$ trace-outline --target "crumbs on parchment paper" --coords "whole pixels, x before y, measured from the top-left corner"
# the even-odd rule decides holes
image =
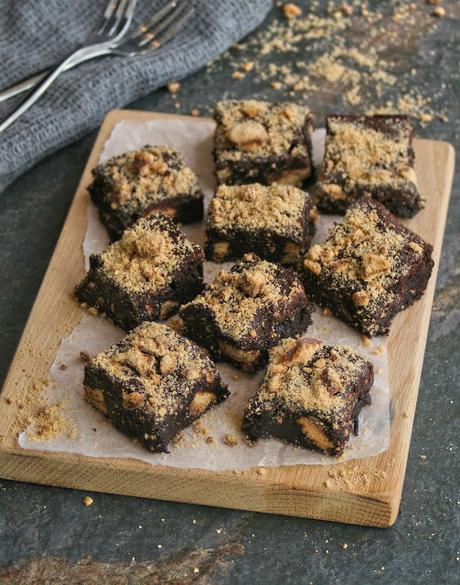
[[[19,399],[15,397],[8,398],[9,403],[17,409],[17,415],[12,427],[12,436],[17,437],[26,430],[28,439],[34,441],[47,441],[62,435],[69,438],[76,438],[77,432],[74,423],[66,419],[62,413],[64,406],[66,406],[65,401],[60,401],[50,404],[46,391],[54,386],[47,377],[35,375],[26,370],[22,370],[23,379],[20,383],[24,385],[23,399]],[[27,354],[29,362],[46,364],[49,356],[45,352],[26,340],[21,350]],[[67,364],[61,364],[60,369],[66,369]]]

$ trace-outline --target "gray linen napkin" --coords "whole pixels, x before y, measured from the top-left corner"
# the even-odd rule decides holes
[[[109,57],[86,63],[64,74],[28,112],[0,136],[0,190],[42,158],[77,139],[99,124],[109,110],[123,106],[174,79],[180,79],[209,62],[261,23],[271,6],[271,0],[193,0],[196,7],[193,17],[174,39],[154,53],[133,58]],[[107,0],[0,0],[0,89],[54,63],[78,47],[101,20]],[[139,0],[134,22],[141,22],[165,4],[165,0]],[[4,118],[21,99],[0,104],[0,119]]]

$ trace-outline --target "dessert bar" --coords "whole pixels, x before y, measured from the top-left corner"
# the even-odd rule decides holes
[[[144,321],[152,321],[165,319],[177,311],[180,305],[193,299],[202,289],[202,282],[204,254],[199,246],[186,239],[171,219],[164,216],[156,215],[149,218],[142,218],[131,228],[125,231],[121,239],[111,244],[102,253],[90,255],[90,269],[82,282],[76,289],[76,296],[79,301],[97,309],[100,313],[105,313],[114,323],[127,330],[131,329]]]
[[[153,212],[158,212],[169,216],[182,223],[189,223],[200,221],[203,215],[203,195],[196,176],[191,169],[187,167],[181,155],[174,149],[168,146],[148,146],[117,156],[99,165],[92,171],[93,180],[88,189],[93,201],[98,208],[101,221],[107,229],[112,240],[120,237],[123,231],[142,217],[147,216]]]
[[[256,371],[265,365],[268,355],[267,350],[278,343],[282,338],[295,336],[305,331],[310,322],[311,308],[300,281],[292,271],[260,259],[252,254],[248,254],[228,272],[222,271],[212,284],[208,285],[202,294],[180,309],[180,316],[184,323],[184,334],[196,342],[209,350],[211,357],[217,360],[229,362],[246,371]]]
[[[324,244],[312,246],[307,253],[304,262],[304,282],[306,291],[311,299],[328,308],[337,316],[368,336],[387,334],[392,321],[397,314],[422,296],[431,274],[433,263],[431,256],[432,247],[416,234],[404,226],[381,204],[369,198],[364,198],[354,203],[347,211],[343,220],[332,228]]]
[[[119,342],[98,355],[85,365],[84,380],[85,399],[92,405],[106,415],[121,432],[136,439],[152,452],[167,452],[170,441],[181,431],[203,415],[208,409],[226,399],[229,394],[227,387],[222,381],[216,367],[200,348],[165,325],[156,323],[144,323],[135,329]]]
[[[332,213],[343,213],[353,201],[364,195],[370,196],[383,204],[396,215],[403,217],[412,217],[422,208],[423,202],[419,193],[414,167],[413,132],[408,116],[394,115],[357,116],[345,116],[333,115],[326,118],[326,147],[324,161],[318,184],[318,206],[321,211]]]
[[[309,194],[291,185],[277,185],[265,186],[255,183],[241,186],[220,186],[210,203],[206,224],[206,258],[218,262],[240,259],[245,253],[253,252],[263,259],[288,265],[297,265],[302,254],[306,250],[314,232],[314,224],[311,218],[313,211],[312,200]]]
[[[219,184],[242,184],[255,182],[263,184],[271,184],[275,182],[300,185],[311,176],[313,171],[312,160],[311,135],[313,131],[313,116],[307,107],[289,103],[273,103],[251,100],[244,101],[222,101],[217,104],[215,112],[216,127],[214,145],[214,152],[217,179]]]
[[[243,423],[243,430],[250,441],[271,437],[302,447],[318,450],[326,454],[338,456],[342,454],[352,432],[358,433],[358,417],[362,407],[371,403],[369,393],[373,383],[373,366],[348,348],[341,346],[328,346],[313,338],[297,339],[286,339],[270,351],[270,357],[266,374],[257,391],[249,400]]]

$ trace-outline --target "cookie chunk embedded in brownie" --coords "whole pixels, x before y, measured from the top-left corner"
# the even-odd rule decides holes
[[[414,167],[413,130],[408,117],[399,115],[351,116],[330,115],[326,119],[326,145],[324,161],[318,184],[318,206],[321,211],[332,213],[343,213],[353,201],[364,195],[368,195],[382,203],[395,214],[404,217],[412,217],[422,208],[423,204],[418,188]]]
[[[173,217],[177,222],[186,223],[201,221],[203,214],[203,195],[196,176],[191,169],[187,167],[181,155],[174,149],[168,146],[152,146],[146,145],[142,149],[125,153],[97,166],[92,172],[93,180],[88,189],[92,199],[99,210],[100,219],[107,229],[112,240],[119,238],[124,230],[129,227],[140,218],[156,212]]]
[[[347,211],[343,220],[332,228],[324,244],[311,246],[304,259],[304,282],[307,293],[316,302],[331,309],[334,314],[366,335],[373,336],[388,333],[392,321],[397,314],[421,297],[426,287],[433,267],[432,246],[399,222],[383,205],[368,198],[363,198],[352,205]]]
[[[278,185],[264,186],[256,183],[239,186],[220,186],[210,203],[206,224],[206,258],[218,262],[240,259],[245,253],[253,252],[263,259],[288,265],[297,266],[303,251],[307,249],[314,231],[314,225],[311,218],[313,207],[310,195],[299,189],[290,185]]]
[[[104,313],[116,324],[127,330],[131,329],[144,321],[152,321],[165,319],[177,311],[180,305],[191,300],[203,289],[203,265],[204,255],[200,247],[186,239],[170,218],[158,215],[140,219],[132,228],[125,231],[121,239],[111,244],[102,253],[90,255],[90,268],[84,280],[76,289],[77,299]]]
[[[261,261],[256,255],[248,254],[228,272],[222,271],[212,284],[208,285],[202,294],[180,309],[180,316],[184,323],[184,334],[209,350],[211,357],[220,361],[227,361],[246,371],[256,371],[266,363],[269,348],[275,345],[283,338],[295,336],[305,331],[310,322],[311,308],[300,281],[292,271],[266,261]]]
[[[299,185],[313,174],[311,136],[313,129],[313,116],[307,107],[289,103],[273,103],[251,100],[244,101],[224,101],[217,104],[215,112],[216,127],[214,146],[214,153],[217,179],[220,184],[242,184],[255,182],[263,184],[282,183]]]
[[[372,365],[350,349],[342,346],[327,346],[314,338],[286,339],[270,351],[270,357],[266,374],[257,391],[249,400],[243,423],[243,430],[251,441],[271,437],[302,447],[318,450],[326,454],[338,456],[342,454],[352,431],[357,434],[359,413],[363,407],[371,402],[369,394],[374,378]]]
[[[227,398],[229,394],[227,387],[222,381],[216,367],[200,348],[165,325],[154,323],[144,323],[135,329],[119,342],[98,355],[85,366],[84,379],[85,398],[91,404],[105,414],[120,431],[136,439],[152,452],[167,452],[169,443],[175,435],[198,419],[211,407]]]

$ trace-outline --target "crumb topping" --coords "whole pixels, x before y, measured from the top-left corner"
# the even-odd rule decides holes
[[[349,403],[349,397],[367,364],[361,357],[345,346],[327,346],[315,339],[305,338],[301,339],[286,339],[270,351],[270,358],[266,375],[256,395],[257,403],[281,400],[292,411],[313,411],[324,414],[339,411]]]
[[[328,127],[324,163],[320,179],[323,189],[333,198],[343,198],[343,193],[350,194],[357,186],[368,187],[390,184],[395,187],[401,184],[416,183],[411,151],[411,127],[407,117],[359,117],[353,118],[329,116],[327,123]]]
[[[286,309],[300,298],[306,304],[306,298],[301,283],[293,273],[267,261],[262,261],[252,254],[248,254],[228,272],[222,270],[212,284],[208,285],[204,292],[184,307],[200,305],[211,312],[222,334],[233,340],[247,337],[257,343],[256,323],[265,330],[271,329],[274,323],[285,317]]]
[[[342,222],[334,225],[325,244],[312,246],[307,253],[304,262],[304,267],[314,274],[323,276],[338,290],[345,288],[353,291],[352,298],[357,307],[375,306],[383,300],[390,301],[394,296],[392,285],[399,281],[410,269],[411,263],[421,258],[425,250],[423,240],[402,225],[394,221],[389,213],[380,205],[369,199],[363,199],[351,206],[347,211]]]
[[[208,383],[217,377],[218,373],[210,359],[202,354],[199,348],[189,340],[175,333],[172,329],[165,325],[149,322],[141,325],[128,334],[122,341],[112,346],[106,351],[97,355],[89,365],[103,369],[107,374],[122,383],[124,388],[123,399],[127,408],[141,407],[152,412],[159,420],[170,414],[173,414],[179,402],[190,396],[195,389],[198,380],[204,377]]]
[[[131,228],[125,231],[121,239],[109,245],[107,249],[100,254],[99,258],[106,273],[118,284],[133,291],[145,291],[152,292],[164,286],[172,281],[174,272],[188,256],[196,253],[199,247],[185,238],[170,219],[157,215],[147,219],[142,218]]]
[[[301,242],[303,235],[303,217],[308,195],[299,189],[289,185],[277,185],[265,186],[256,183],[240,186],[231,186],[223,185],[219,187],[209,206],[208,219],[208,227],[222,229],[240,227],[251,229],[259,229],[270,228],[280,235],[290,237]]]
[[[174,149],[166,145],[156,146],[145,145],[141,150],[128,152],[119,156],[114,157],[93,169],[94,180],[103,180],[110,188],[105,190],[105,198],[107,203],[114,210],[121,208],[125,211],[134,211],[140,208],[144,208],[165,199],[183,196],[201,197],[197,176],[185,163],[181,155]]]
[[[216,107],[215,117],[217,124],[215,140],[215,146],[221,159],[238,160],[245,156],[264,156],[289,152],[292,156],[308,154],[306,146],[304,133],[312,130],[313,118],[308,107],[289,103],[273,103],[251,100],[244,101],[227,101],[219,102]]]

